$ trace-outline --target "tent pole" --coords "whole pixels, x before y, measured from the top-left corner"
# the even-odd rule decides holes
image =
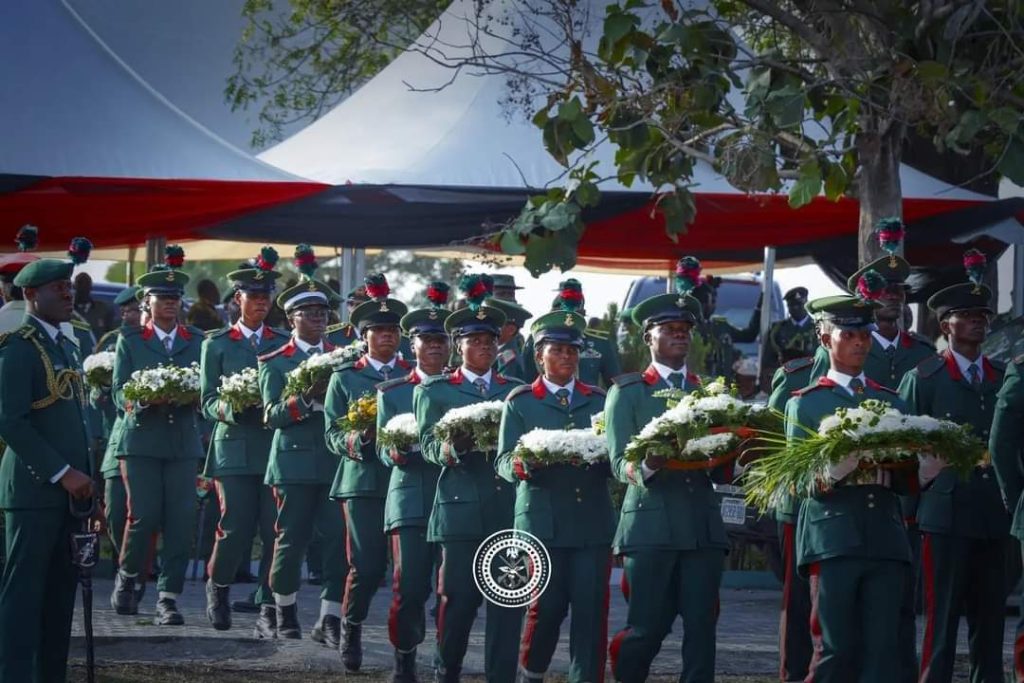
[[[366,276],[366,256],[364,248],[359,248],[357,249],[353,249],[355,269],[354,275],[355,285],[362,284]]]
[[[351,248],[347,248],[341,247],[341,271],[339,277],[339,282],[342,290],[340,293],[343,298],[354,288],[354,267]],[[342,306],[341,313],[342,320],[347,322],[349,318],[348,306]]]
[[[760,380],[761,370],[764,366],[769,330],[772,320],[772,311],[774,287],[774,271],[776,256],[776,249],[772,246],[764,246],[764,260],[762,274],[762,301],[758,355],[758,372]]]
[[[129,286],[134,285],[136,277],[135,272],[135,261],[137,254],[137,246],[130,246],[127,253],[128,257],[126,264],[125,282]]]

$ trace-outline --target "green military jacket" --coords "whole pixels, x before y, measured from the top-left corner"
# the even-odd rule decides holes
[[[922,337],[901,330],[895,351],[889,355],[874,336],[863,370],[865,376],[887,388],[897,389],[904,376],[916,367],[921,362],[935,355],[935,347]],[[830,367],[830,362],[827,349],[820,345],[815,355],[815,368],[820,371],[820,376],[824,376]]]
[[[377,386],[387,378],[372,367],[368,356],[364,355],[353,363],[349,363],[336,370],[332,375],[325,402],[325,436],[328,449],[341,457],[331,491],[331,498],[341,499],[365,497],[386,498],[391,473],[379,459],[375,437],[364,442],[360,433],[342,431],[336,424],[337,419],[346,415],[350,404],[367,394],[376,396]],[[413,366],[401,359],[396,359],[392,371],[395,376],[407,374]]]
[[[569,404],[563,406],[538,377],[531,385],[519,386],[510,392],[504,406],[495,469],[503,477],[516,485],[514,528],[531,533],[551,548],[578,548],[598,545],[609,546],[614,533],[616,520],[607,484],[610,473],[608,462],[585,465],[559,464],[541,468],[529,467],[513,459],[512,452],[522,435],[534,429],[575,429],[591,427],[591,417],[604,409],[605,392],[599,388],[576,381]]]
[[[972,426],[975,435],[988,442],[999,389],[1002,385],[1004,368],[983,357],[984,378],[977,390],[963,376],[951,352],[947,350],[941,354],[930,357],[907,375],[900,386],[900,394],[913,412]],[[1009,517],[1004,506],[996,475],[990,465],[975,467],[969,480],[963,482],[954,471],[947,469],[921,491],[917,519],[921,531],[971,538],[1002,539],[1009,533]]]
[[[811,356],[819,345],[819,341],[814,322],[808,317],[802,325],[798,324],[788,316],[786,319],[773,323],[769,329],[766,347],[765,362],[769,367],[783,365],[786,358]]]
[[[81,358],[74,343],[67,339],[58,346],[39,321],[27,316],[25,324],[16,330],[0,336],[0,438],[6,445],[0,464],[0,509],[34,509],[67,507],[68,496],[59,483],[49,483],[67,465],[91,476],[93,472],[86,412],[87,398],[81,374]]]
[[[610,387],[614,378],[621,373],[621,365],[615,341],[605,333],[597,330],[587,329],[583,336],[584,347],[581,351],[577,375],[579,380],[591,386],[603,384]],[[537,379],[539,373],[535,359],[535,347],[532,335],[527,340],[523,349],[524,381],[530,383]]]
[[[698,327],[698,332],[704,339],[709,349],[705,361],[705,373],[711,377],[722,377],[731,382],[734,378],[733,365],[740,355],[734,346],[735,342],[749,343],[756,340],[760,330],[760,312],[758,308],[752,313],[751,318],[746,327],[742,328],[735,327],[723,316],[713,316]]]
[[[224,378],[248,368],[257,368],[259,355],[268,353],[288,342],[290,336],[285,332],[263,325],[255,348],[237,324],[209,333],[202,345],[201,378],[201,405],[203,417],[214,424],[204,472],[207,477],[217,477],[237,475],[265,475],[273,432],[263,421],[263,408],[258,406],[236,413],[230,405],[219,398],[218,390]]]
[[[728,549],[729,545],[716,496],[712,484],[712,474],[702,470],[682,471],[662,468],[645,479],[640,463],[627,462],[624,456],[625,449],[631,438],[667,409],[667,398],[654,397],[655,393],[670,387],[652,365],[642,373],[629,373],[616,378],[606,400],[605,419],[612,475],[628,485],[613,543],[616,554],[648,549],[675,550],[691,550],[701,548],[715,548]],[[690,391],[700,385],[700,379],[690,372],[686,377],[684,389]]]
[[[349,345],[360,338],[357,329],[350,323],[346,322],[342,322],[328,326],[325,331],[325,337],[329,343],[337,347],[344,347]]]
[[[803,570],[811,563],[838,557],[852,557],[910,562],[911,556],[899,494],[910,493],[916,486],[916,474],[904,474],[894,470],[892,488],[875,485],[858,485],[838,482],[804,499],[797,526],[797,563]],[[868,378],[863,393],[853,395],[827,377],[821,377],[815,385],[799,390],[787,405],[786,435],[791,442],[807,437],[804,428],[815,430],[823,419],[841,408],[853,408],[868,399],[884,400],[903,412],[907,408],[897,393]]]
[[[493,373],[487,394],[482,396],[463,374],[460,367],[453,372],[431,377],[414,389],[413,405],[419,430],[422,453],[425,460],[441,467],[434,504],[428,524],[428,541],[435,542],[482,539],[495,532],[512,527],[515,492],[513,485],[496,473],[493,466],[494,453],[476,450],[458,454],[451,442],[439,440],[433,432],[433,425],[450,410],[480,402],[504,400],[509,392],[521,383],[517,380]]]
[[[264,423],[274,430],[264,483],[271,485],[301,484],[310,485],[329,485],[334,480],[338,460],[327,448],[324,438],[324,411],[314,403],[307,404],[300,396],[284,395],[288,373],[310,356],[300,349],[292,338],[284,345],[259,358],[258,367],[261,393],[264,405]],[[325,340],[323,344],[324,352],[331,351],[334,347]]]
[[[392,447],[378,446],[380,461],[391,470],[385,505],[385,531],[403,527],[426,527],[431,513],[439,475],[441,471],[438,466],[425,460],[418,445],[406,452],[399,452]],[[377,429],[379,433],[390,420],[398,415],[413,412],[413,397],[415,387],[421,383],[420,375],[414,370],[408,376],[393,379],[378,385],[378,402]]]
[[[505,376],[523,380],[525,373],[525,368],[527,361],[534,363],[532,358],[528,359],[523,356],[523,349],[517,342],[517,336],[513,338],[499,347],[498,352],[493,368],[497,372]]]
[[[124,416],[118,457],[145,457],[167,459],[201,459],[203,455],[197,411],[194,406],[172,406],[168,405],[140,406],[124,399],[123,389],[133,372],[170,363],[182,368],[200,361],[203,333],[197,328],[178,324],[170,353],[166,350],[155,331],[154,326],[150,323],[137,330],[123,330],[117,343],[112,388],[116,402]]]
[[[1013,512],[1011,532],[1014,537],[1024,540],[1024,498],[1020,495],[1024,487],[1024,462],[1022,458],[1024,442],[1024,385],[1021,374],[1024,363],[1024,355],[1020,355],[1007,367],[1002,387],[999,391],[989,438],[989,448],[993,465],[999,481],[1007,510]]]
[[[110,388],[103,389],[91,388],[90,393],[90,403],[102,416],[104,455],[99,470],[104,479],[120,476],[120,467],[116,452],[119,447],[122,415],[117,406]],[[96,344],[95,352],[114,352],[122,330],[128,328],[123,327],[108,331]]]
[[[771,391],[768,401],[768,407],[784,415],[787,404],[795,392],[808,386],[818,378],[815,374],[815,359],[811,357],[806,357],[788,361],[776,370],[772,378]],[[775,508],[774,513],[777,521],[796,525],[799,509],[799,498],[787,495],[784,500]]]

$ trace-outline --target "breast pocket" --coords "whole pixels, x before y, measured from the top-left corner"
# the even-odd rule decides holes
[[[541,539],[546,540],[554,537],[554,525],[551,492],[540,487],[521,484],[516,494],[514,510],[515,528],[527,531]]]
[[[280,431],[277,443],[277,461],[283,477],[287,479],[306,481],[317,481],[316,451],[303,441],[290,436]]]
[[[248,463],[247,455],[246,442],[244,439],[234,438],[221,438],[214,441],[214,449],[215,460],[218,468],[229,469],[241,469],[247,467]]]
[[[809,552],[817,555],[838,552],[844,549],[861,545],[863,540],[855,517],[846,511],[816,508],[808,512]]]

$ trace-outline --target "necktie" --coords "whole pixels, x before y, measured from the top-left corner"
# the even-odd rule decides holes
[[[163,341],[163,343],[167,352],[170,353],[172,349],[174,340],[172,336],[166,336]]]
[[[569,400],[570,394],[569,390],[565,388],[559,388],[555,393],[556,398],[558,398],[560,405],[565,406],[569,405]]]
[[[864,387],[862,380],[858,377],[855,377],[850,380],[848,384],[848,388],[855,394],[859,394],[863,393]]]
[[[58,331],[57,335],[55,336],[54,340],[67,366],[71,366],[70,356],[64,343],[68,339],[62,332]]]
[[[311,347],[307,352],[308,357],[309,356],[313,356],[318,355],[321,351],[322,350],[318,347]]]
[[[486,395],[488,388],[488,383],[482,378],[478,378],[473,382],[481,395]]]
[[[896,350],[896,346],[897,345],[893,344],[885,348],[885,353],[887,357],[891,360],[895,355]]]
[[[382,365],[379,370],[380,375],[386,380],[388,380],[390,375],[392,371],[392,366],[388,365]]]
[[[254,333],[249,336],[249,341],[251,346],[253,350],[257,350],[259,345],[258,333]]]
[[[981,382],[981,375],[980,370],[977,364],[972,363],[968,369],[968,374],[970,383],[973,387],[977,387]]]
[[[668,379],[669,384],[674,388],[683,389],[683,385],[685,378],[684,373],[680,372],[673,372],[669,374]]]

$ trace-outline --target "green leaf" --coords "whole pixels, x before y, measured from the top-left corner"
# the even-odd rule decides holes
[[[802,88],[794,84],[788,84],[781,88],[773,90],[766,96],[765,107],[774,120],[777,127],[784,129],[800,125],[804,118],[805,102],[805,96]]]
[[[571,269],[576,265],[577,252],[579,240],[582,233],[581,229],[549,234],[545,236],[532,235],[526,246],[524,265],[535,278],[555,268],[564,271]]]
[[[917,74],[922,81],[931,84],[935,84],[947,80],[949,73],[948,68],[944,64],[934,61],[926,61],[919,62],[916,66],[916,70]]]
[[[1020,124],[1022,116],[1020,111],[1010,107],[999,107],[988,112],[988,118],[1000,128],[1004,132],[1009,135],[1013,135],[1017,130]]]
[[[582,104],[579,97],[575,96],[569,100],[562,103],[559,107],[557,117],[560,120],[570,123],[582,114]]]
[[[532,123],[539,128],[543,129],[547,124],[550,118],[548,109],[541,109],[536,113],[532,119]]]
[[[570,202],[564,201],[559,203],[549,202],[540,208],[540,212],[539,221],[541,226],[553,232],[558,232],[567,230],[576,226],[579,219],[579,207]]]
[[[595,139],[595,134],[593,125],[587,117],[582,115],[576,117],[571,124],[577,148],[581,149],[593,143]]]
[[[628,34],[636,24],[638,20],[636,16],[630,13],[623,12],[613,5],[608,6],[610,14],[605,18],[604,25],[604,39],[608,41],[610,47],[614,46]],[[612,12],[613,8],[618,11]]]
[[[1024,141],[1019,136],[1011,139],[1005,151],[998,164],[997,169],[1001,174],[1013,182],[1018,185],[1024,185]]]
[[[848,177],[841,163],[829,163],[827,167],[824,183],[824,189],[826,197],[831,201],[838,201],[844,194],[848,185]]]
[[[696,209],[694,198],[691,192],[684,188],[677,188],[674,192],[663,195],[659,198],[657,208],[664,217],[666,234],[674,242],[678,242],[678,235],[687,233],[688,225],[695,219]]]
[[[580,183],[573,193],[573,197],[578,205],[584,208],[595,206],[600,202],[600,191],[596,183],[585,181]]]
[[[789,192],[789,204],[791,208],[799,208],[810,203],[820,193],[822,186],[821,170],[816,162],[812,161],[803,165],[800,169],[800,176]]]
[[[523,243],[522,236],[514,230],[504,230],[501,234],[499,245],[502,252],[509,255],[520,255],[526,253],[526,245]]]

